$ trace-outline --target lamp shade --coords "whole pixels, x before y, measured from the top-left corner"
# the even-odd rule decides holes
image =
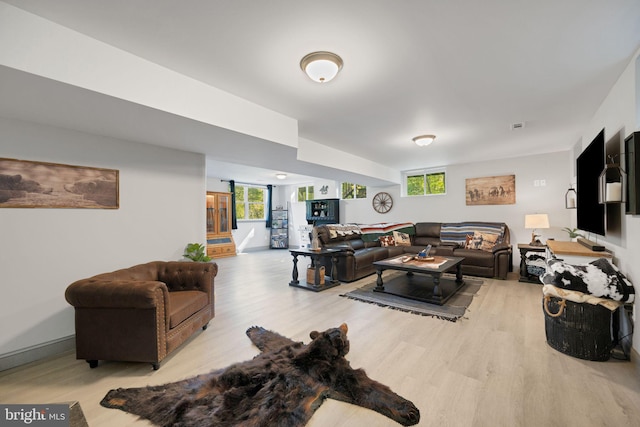
[[[301,69],[313,80],[320,83],[325,83],[331,81],[337,74],[343,66],[343,61],[339,56],[333,53],[324,51],[310,53],[301,59],[300,65]]]
[[[526,214],[525,217],[525,229],[543,229],[550,228],[549,222],[547,214]]]

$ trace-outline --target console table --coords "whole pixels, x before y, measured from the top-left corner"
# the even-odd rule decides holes
[[[337,279],[337,258],[343,251],[342,249],[332,248],[326,248],[316,251],[306,248],[299,249],[291,249],[290,252],[293,257],[293,262],[292,279],[289,284],[291,286],[311,290],[317,292],[331,288],[341,284]],[[310,283],[298,280],[298,267],[297,269],[298,256],[311,257],[311,265],[315,270],[314,282]],[[321,283],[320,270],[320,266],[319,259],[322,257],[331,257],[331,269],[330,276],[325,277],[324,283]]]
[[[613,257],[612,253],[605,251],[593,251],[577,242],[547,240],[547,258],[553,257],[553,256],[564,261],[569,264],[585,264],[600,258],[606,258],[613,264]]]

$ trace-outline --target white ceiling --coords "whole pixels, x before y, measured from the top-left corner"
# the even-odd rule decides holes
[[[640,1],[527,0],[327,0],[320,2],[293,0],[256,1],[246,0],[187,1],[149,0],[5,0],[12,5],[298,120],[300,137],[400,170],[504,158],[569,149],[578,141],[585,126],[640,45]],[[46,102],[26,99],[9,103],[0,101],[0,114],[138,141],[171,146],[171,135],[191,135],[193,142],[189,149],[206,153],[211,176],[247,182],[274,182],[274,172],[287,172],[290,176],[284,183],[309,180],[309,176],[347,180],[350,174],[296,161],[295,151],[203,124],[100,95],[5,68],[0,73],[6,87],[36,94],[33,85],[51,95]],[[335,80],[324,85],[312,82],[299,69],[299,59],[314,50],[329,50],[342,56],[345,65]],[[240,150],[208,152],[198,141],[222,135],[234,141]],[[412,144],[411,137],[426,133],[438,135],[433,145],[422,149]],[[63,99],[75,99],[78,112],[55,108]],[[525,128],[512,132],[510,124],[524,122]],[[102,108],[82,109],[82,105],[89,102]],[[239,168],[238,162],[246,163],[250,168]]]

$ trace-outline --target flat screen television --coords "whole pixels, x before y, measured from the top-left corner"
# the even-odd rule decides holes
[[[601,131],[577,158],[576,166],[577,192],[577,225],[578,229],[584,231],[604,236],[606,231],[605,205],[598,203],[598,194],[599,176],[605,165],[605,142],[604,129]]]

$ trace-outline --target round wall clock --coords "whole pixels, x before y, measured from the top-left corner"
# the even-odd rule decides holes
[[[385,192],[381,192],[376,194],[373,198],[372,203],[374,210],[379,213],[387,213],[391,209],[393,205],[393,201],[391,195]]]

